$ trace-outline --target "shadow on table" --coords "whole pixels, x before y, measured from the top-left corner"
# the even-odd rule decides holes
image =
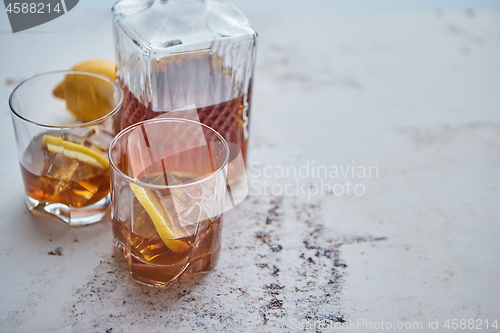
[[[86,248],[96,250],[105,250],[106,246],[106,239],[112,247],[109,210],[104,218],[100,222],[90,225],[76,228],[72,227],[58,219],[42,212],[34,211],[30,212],[25,209],[23,209],[16,224],[13,231],[13,237],[17,237],[21,234],[23,241],[28,241],[37,248],[46,249],[48,244],[52,247],[62,249],[70,249],[85,251]],[[48,255],[53,255],[51,250]]]

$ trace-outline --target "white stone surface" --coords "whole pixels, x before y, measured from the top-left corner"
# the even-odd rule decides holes
[[[0,115],[0,143],[3,154],[0,181],[0,261],[1,267],[0,332],[146,332],[227,331],[231,332],[296,331],[294,323],[301,323],[367,320],[373,323],[422,323],[425,332],[429,322],[438,320],[442,332],[447,319],[482,319],[485,332],[485,321],[500,320],[500,191],[500,14],[491,12],[346,13],[262,14],[249,16],[260,35],[252,111],[248,175],[253,195],[226,216],[223,234],[223,249],[217,269],[206,276],[180,280],[163,289],[146,288],[132,282],[118,257],[114,258],[109,221],[76,230],[56,221],[32,216],[23,206],[21,180],[7,98],[16,83],[39,72],[67,68],[81,60],[98,57],[114,59],[109,13],[75,11],[35,29],[12,35],[3,12],[0,24],[1,58],[0,99],[4,101]],[[257,195],[266,182],[283,186],[297,182],[297,178],[258,177],[258,171],[278,171],[280,166],[300,167],[314,162],[314,166],[378,166],[378,177],[349,179],[366,187],[364,196],[332,195]],[[299,180],[299,184],[321,184],[322,178],[307,177]],[[324,184],[345,183],[346,179],[323,177]],[[62,256],[47,255],[60,246]],[[351,331],[369,332],[364,326]]]

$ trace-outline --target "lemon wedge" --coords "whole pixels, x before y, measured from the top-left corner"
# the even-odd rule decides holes
[[[90,59],[92,60],[87,60],[79,63],[70,68],[71,70],[75,70],[88,71],[102,74],[108,77],[113,80],[117,79],[116,78],[116,64],[112,61],[101,59]]]
[[[114,88],[110,83],[96,77],[79,74],[68,74],[53,90],[53,95],[66,101],[67,109],[74,114],[77,119],[88,122],[102,117],[114,109]],[[106,60],[96,59],[82,62],[72,67],[71,70],[87,71],[101,74],[106,76],[114,81],[116,78],[116,66],[114,62]]]
[[[65,157],[72,158],[77,160],[91,165],[99,169],[105,170],[109,168],[109,161],[94,150],[88,148],[76,143],[64,140],[62,138],[48,135],[44,135],[42,141],[42,145],[47,148],[50,152],[55,153],[63,153]]]
[[[167,214],[164,210],[159,199],[155,195],[152,191],[139,186],[131,182],[130,187],[139,202],[149,215],[161,239],[170,250],[176,253],[182,253],[189,250],[189,245],[181,240],[172,239],[177,237],[169,226],[171,225],[171,221]]]

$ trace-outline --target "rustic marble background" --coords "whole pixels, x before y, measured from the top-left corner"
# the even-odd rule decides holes
[[[252,111],[248,177],[252,183],[250,197],[225,217],[221,258],[216,270],[205,276],[183,279],[159,290],[132,283],[121,260],[112,249],[110,221],[75,230],[55,221],[28,214],[22,201],[22,187],[9,111],[6,101],[16,83],[39,72],[67,68],[81,60],[98,57],[114,59],[109,13],[74,9],[71,13],[35,29],[13,35],[3,15],[0,24],[1,58],[0,97],[3,101],[0,117],[0,143],[3,154],[0,181],[0,261],[1,265],[0,332],[163,332],[210,331],[247,332],[315,331],[302,325],[356,321],[407,323],[421,322],[425,332],[429,322],[438,320],[443,332],[446,319],[500,320],[500,172],[500,13],[476,11],[368,12],[259,14],[248,15],[260,35]],[[261,172],[278,170],[280,166],[302,167],[308,163],[318,166],[378,166],[378,177],[349,179],[364,186],[364,195],[311,195],[278,193],[279,186],[300,183],[312,190],[323,181],[332,184],[346,179],[308,177],[266,178]],[[265,190],[264,180],[274,186],[275,192],[256,194]],[[372,331],[363,326],[352,331]]]

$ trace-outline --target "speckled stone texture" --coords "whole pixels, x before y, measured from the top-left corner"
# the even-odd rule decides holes
[[[113,251],[110,221],[74,230],[60,223],[30,215],[23,206],[21,181],[7,105],[0,114],[0,141],[3,157],[0,190],[0,253],[2,292],[0,299],[0,332],[290,332],[337,331],[309,326],[315,322],[331,325],[360,320],[391,323],[423,323],[424,332],[429,322],[439,320],[441,333],[446,319],[480,319],[484,321],[500,319],[500,215],[499,211],[500,165],[500,13],[425,11],[412,13],[397,12],[291,13],[249,15],[259,35],[248,157],[249,198],[224,216],[222,255],[216,269],[207,275],[181,279],[163,288],[149,288],[132,282],[121,257]],[[17,82],[38,72],[66,68],[86,58],[114,58],[109,15],[75,10],[29,34],[0,34],[2,63],[0,97],[4,102]],[[346,177],[279,175],[279,167],[299,168],[308,165],[340,168],[376,165],[377,173],[365,178],[346,173]],[[363,195],[337,194],[332,187],[314,195],[325,183],[331,186],[347,182],[364,185]],[[364,332],[376,331],[363,326],[349,331]]]
[[[334,238],[322,222],[320,203],[316,202],[300,202],[293,198],[273,197],[266,199],[252,197],[225,217],[223,250],[219,265],[212,273],[181,279],[164,288],[150,288],[131,283],[126,266],[120,254],[103,255],[88,283],[74,291],[74,301],[68,303],[64,309],[65,317],[53,329],[71,326],[75,332],[102,331],[124,332],[137,327],[153,331],[171,330],[188,331],[193,329],[238,331],[242,330],[257,331],[267,328],[276,330],[286,329],[289,317],[343,322],[345,318],[344,310],[339,301],[346,265],[342,259],[341,250],[343,244],[384,241],[385,238],[353,236]]]

